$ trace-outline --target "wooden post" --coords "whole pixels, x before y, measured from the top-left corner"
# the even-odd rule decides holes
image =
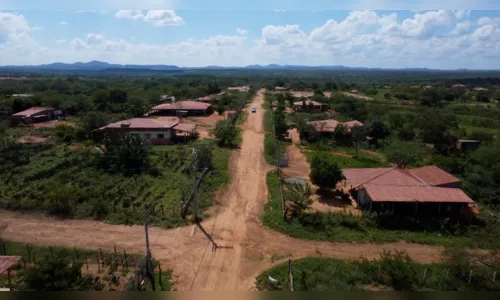
[[[289,260],[289,279],[290,291],[294,291],[294,281],[292,269],[292,262],[290,258]]]
[[[21,257],[22,263],[23,261],[24,270],[26,270],[26,262],[24,258],[25,257]]]
[[[28,254],[28,263],[31,263],[31,249],[28,243],[25,245],[27,246]]]
[[[498,272],[494,271],[492,281],[495,282],[496,278],[496,273]]]
[[[424,270],[423,281],[423,285],[425,282],[428,269],[427,268]]]
[[[100,265],[99,256],[97,252],[96,251],[96,256],[97,262],[98,272],[100,272]]]
[[[356,267],[355,276],[356,277],[357,277],[359,268],[359,263]]]
[[[472,276],[473,271],[471,269],[470,271],[468,280],[468,284],[472,283],[471,282]]]
[[[86,257],[85,261],[87,270],[87,272],[89,268],[88,264],[88,260]]]
[[[8,269],[7,270],[8,286],[10,290],[12,287],[12,286],[10,274],[10,268]]]
[[[77,250],[75,246],[74,248],[76,259],[77,261],[79,259],[79,255]]]
[[[53,250],[51,246],[49,246],[49,249],[51,254],[51,258],[54,259],[54,257]]]
[[[164,291],[164,288],[162,280],[162,272],[160,262],[158,266],[159,270],[159,284],[161,288],[162,291]]]
[[[377,279],[379,279],[381,270],[381,265],[379,265],[377,273]]]
[[[103,253],[101,248],[99,248],[101,259],[101,260],[103,264],[104,267],[104,260]]]

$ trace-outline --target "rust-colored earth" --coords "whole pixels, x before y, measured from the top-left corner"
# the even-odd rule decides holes
[[[295,239],[262,227],[259,217],[267,200],[266,173],[273,168],[265,163],[263,153],[264,132],[263,127],[263,91],[259,91],[250,107],[258,107],[257,112],[249,114],[243,128],[243,140],[240,150],[235,151],[230,168],[234,170],[232,182],[222,198],[220,209],[214,216],[202,223],[203,228],[211,235],[219,246],[225,246],[213,251],[212,245],[201,231],[194,225],[168,230],[157,228],[150,228],[150,244],[153,256],[174,271],[176,289],[183,291],[203,291],[208,290],[219,291],[254,290],[255,277],[263,271],[290,258],[294,259],[309,256],[333,257],[343,259],[356,259],[362,256],[371,259],[376,259],[383,249],[405,250],[415,260],[425,262],[437,261],[440,257],[442,248],[439,247],[401,242],[386,244],[367,244],[319,242]],[[140,226],[111,225],[95,221],[75,220],[64,221],[0,210],[0,230],[2,238],[35,244],[95,249],[101,248],[111,251],[114,245],[131,253],[145,253],[144,228]]]

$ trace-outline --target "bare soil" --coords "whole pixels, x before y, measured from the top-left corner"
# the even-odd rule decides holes
[[[356,94],[354,93],[346,92],[344,92],[342,93],[348,96],[356,98],[367,101],[373,101],[374,99],[370,97]]]
[[[199,134],[199,139],[212,139],[214,138],[211,132],[214,129],[217,122],[224,119],[224,115],[220,115],[215,111],[212,115],[204,117],[193,117],[183,118],[182,121],[183,123],[194,124],[197,126],[196,130]]]
[[[39,136],[22,136],[16,141],[19,143],[24,143],[22,144],[31,143],[37,143],[35,144],[44,143],[47,139],[47,137]]]
[[[235,150],[230,166],[233,176],[231,185],[227,189],[218,209],[210,219],[203,221],[201,225],[207,233],[211,235],[219,247],[215,251],[208,239],[196,225],[187,226],[169,230],[151,227],[149,231],[151,252],[154,258],[160,260],[162,265],[173,269],[175,285],[178,290],[216,291],[255,290],[255,277],[265,270],[290,258],[294,259],[310,256],[334,257],[341,259],[357,259],[362,256],[369,259],[377,259],[383,249],[405,250],[413,259],[423,262],[433,262],[440,259],[442,247],[406,243],[374,244],[338,243],[323,242],[295,239],[262,227],[259,217],[267,200],[266,173],[273,168],[265,163],[263,153],[264,132],[263,127],[263,91],[259,91],[250,107],[258,107],[257,112],[250,114],[243,127],[243,141],[239,150]],[[112,251],[114,244],[130,253],[145,254],[144,230],[143,226],[111,225],[95,221],[79,220],[61,220],[0,210],[0,236],[11,240],[36,244],[107,250]],[[278,261],[275,257],[284,257]]]
[[[33,127],[36,128],[54,128],[58,125],[61,125],[74,126],[75,124],[71,122],[65,121],[56,120],[52,120],[50,121],[35,123],[33,123]]]

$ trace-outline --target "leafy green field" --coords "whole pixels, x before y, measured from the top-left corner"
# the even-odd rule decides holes
[[[376,156],[372,154],[370,155],[360,149],[358,157],[354,157],[355,151],[355,149],[351,148],[340,148],[334,150],[335,153],[332,154],[335,160],[341,168],[366,168],[387,167],[388,163],[380,157],[376,157]],[[312,159],[315,152],[323,152],[321,151],[311,151],[307,153],[307,159],[310,164]],[[341,155],[338,153],[344,153],[348,155]],[[347,157],[351,154],[353,157]],[[327,151],[330,153],[333,151]],[[380,156],[384,156],[381,153]]]
[[[287,221],[283,220],[281,212],[281,201],[277,174],[273,171],[267,174],[267,182],[269,199],[265,207],[265,211],[261,218],[264,225],[272,229],[294,237],[315,240],[322,240],[336,242],[383,243],[396,242],[404,240],[411,243],[493,249],[500,246],[500,242],[495,236],[500,234],[500,226],[496,221],[496,214],[487,214],[475,223],[460,224],[451,222],[447,223],[434,219],[400,217],[391,215],[378,215],[366,213],[362,216],[340,213],[306,213],[302,217]]]
[[[142,224],[142,211],[145,204],[156,211],[151,223],[168,228],[177,227],[185,222],[181,219],[179,203],[190,190],[192,185],[190,161],[190,150],[188,146],[177,146],[153,148],[150,158],[152,166],[138,175],[128,176],[103,170],[95,167],[96,154],[93,148],[75,148],[71,150],[62,146],[55,145],[51,146],[22,146],[18,155],[28,157],[28,160],[14,167],[3,176],[0,185],[2,199],[1,208],[15,210],[43,212],[53,215],[74,218],[92,218],[118,224]],[[213,146],[213,163],[214,171],[206,175],[199,189],[200,208],[204,209],[212,205],[214,192],[229,182],[229,177],[227,173],[228,161],[231,150]]]
[[[456,253],[445,254],[445,258],[442,262],[433,264],[422,264],[414,262],[403,253],[383,253],[380,261],[357,260],[353,261],[348,261],[326,258],[306,258],[298,260],[292,262],[293,283],[295,291],[441,291],[476,291],[483,290],[498,291],[500,287],[500,281],[492,282],[493,270],[485,265],[474,264],[468,254],[460,251],[452,250]],[[288,263],[284,263],[264,272],[257,277],[257,286],[260,291],[269,290],[290,291],[290,282],[288,274]],[[275,287],[269,286],[268,275],[277,280],[279,284]],[[500,262],[496,256],[492,264],[498,267]],[[472,275],[469,284],[469,276],[472,269]]]

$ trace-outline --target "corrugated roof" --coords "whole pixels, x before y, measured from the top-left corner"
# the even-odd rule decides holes
[[[351,120],[353,121],[344,122],[343,125],[347,126],[345,127],[351,128],[359,126],[364,126],[365,124],[357,120]]]
[[[344,169],[343,173],[348,183],[355,188],[363,184],[380,185],[414,186],[422,186],[427,185],[413,176],[406,170],[395,168],[360,168],[358,169]]]
[[[470,198],[460,189],[425,186],[387,186],[367,184],[363,186],[372,201],[377,202],[433,202],[464,203],[474,203],[474,201]]]
[[[152,110],[203,110],[208,109],[211,105],[211,104],[195,101],[187,100],[189,101],[180,101],[173,103],[160,104],[152,108]]]
[[[19,256],[0,256],[0,274],[4,273],[6,271],[18,263],[18,261],[22,258]]]
[[[430,165],[432,166],[427,166],[419,168],[409,170],[410,173],[431,185],[435,186],[444,184],[460,182],[461,180],[445,171],[434,165]]]
[[[11,116],[18,117],[29,117],[35,114],[47,111],[54,110],[54,108],[48,107],[32,107],[28,109],[14,114]]]
[[[114,128],[140,129],[165,129],[172,128],[180,122],[166,119],[160,119],[138,118],[133,119],[125,120],[110,124],[107,125],[99,129]],[[127,125],[128,123],[129,125],[124,127],[123,125]]]
[[[195,124],[179,123],[172,128],[179,131],[188,132],[192,132],[196,129],[196,125]]]

